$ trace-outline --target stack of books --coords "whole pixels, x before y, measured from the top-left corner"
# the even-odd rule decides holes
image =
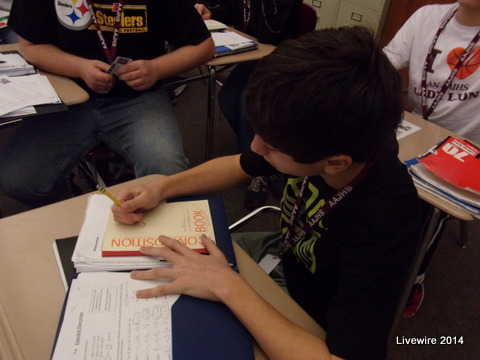
[[[416,158],[405,162],[415,183],[418,187],[466,211],[476,218],[480,220],[480,149],[476,146],[464,140],[449,136],[444,140],[426,153]]]
[[[190,201],[168,202],[162,204],[147,213],[144,218],[145,224],[126,225],[115,222],[111,211],[112,200],[102,194],[94,194],[89,197],[84,223],[80,232],[72,259],[77,272],[100,271],[114,271],[138,269],[145,269],[162,266],[171,266],[166,262],[160,259],[144,256],[138,251],[141,246],[158,246],[158,235],[165,235],[177,239],[189,247],[200,252],[206,252],[200,240],[202,233],[214,240],[216,239],[208,199]]]
[[[9,12],[8,11],[0,10],[0,29],[6,28],[8,25]]]

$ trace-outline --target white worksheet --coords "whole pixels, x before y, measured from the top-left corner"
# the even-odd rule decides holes
[[[149,288],[168,282],[161,280],[134,280],[130,278],[130,274],[125,272],[89,272],[80,274],[72,282],[63,321],[52,360],[101,359],[124,360],[145,359],[172,360],[172,343],[171,308],[179,296],[171,295],[148,299],[137,299],[134,293],[138,290]]]
[[[420,127],[416,125],[405,120],[402,120],[397,129],[396,137],[397,139],[398,140],[411,134],[421,129]]]

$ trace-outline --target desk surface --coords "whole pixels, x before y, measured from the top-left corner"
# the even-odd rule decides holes
[[[60,313],[65,295],[65,291],[53,252],[52,244],[55,239],[78,235],[83,221],[87,198],[87,194],[75,198],[5,218],[0,219],[0,264],[2,275],[0,281],[0,358],[12,360],[22,359],[31,360],[49,360]],[[235,251],[240,272],[256,290],[285,315],[316,334],[324,337],[324,332],[300,307],[273,282],[243,250],[235,245]],[[139,179],[134,180],[126,184],[147,182],[156,177],[156,174]],[[256,359],[266,359],[259,348],[255,348]],[[117,185],[114,189],[126,185]]]
[[[420,130],[405,137],[399,140],[399,145],[400,149],[399,154],[399,158],[403,161],[411,159],[419,155],[424,153],[436,144],[448,136],[462,137],[431,122],[425,120],[419,116],[405,111],[405,120],[406,120],[420,127]],[[429,193],[422,189],[417,188],[420,197],[438,208],[457,218],[470,221],[474,219],[472,215],[461,209]]]
[[[231,64],[260,59],[270,54],[275,48],[275,46],[268,44],[258,43],[258,48],[254,50],[248,51],[243,52],[225,56],[221,56],[213,59],[206,63],[207,66],[219,66]],[[251,39],[258,42],[255,38],[232,28],[228,28],[229,31],[233,31],[238,33],[241,35]]]
[[[47,76],[50,82],[61,99],[67,106],[81,103],[87,101],[89,97],[88,93],[73,81],[71,79],[61,76],[44,72],[40,72]],[[18,44],[5,44],[0,46],[0,51],[4,51],[19,50]]]

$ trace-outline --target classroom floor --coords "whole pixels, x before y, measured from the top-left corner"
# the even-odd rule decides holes
[[[480,221],[472,222],[469,227],[469,241],[466,248],[460,247],[457,242],[460,233],[458,220],[449,220],[445,231],[428,270],[425,283],[425,296],[424,303],[419,312],[412,319],[401,319],[397,330],[398,342],[391,345],[388,360],[433,359],[445,360],[480,359],[480,271],[478,267],[480,256]],[[184,147],[192,167],[204,161],[205,153],[206,83],[201,80],[190,84],[175,103],[175,109],[184,139]],[[235,137],[228,124],[219,111],[215,125],[213,155],[218,156],[232,154],[235,150]],[[247,213],[242,204],[244,188],[238,188],[223,194],[228,219],[232,223]],[[28,208],[0,193],[0,211],[4,217],[28,210]],[[268,214],[252,222],[243,230],[254,231],[275,228],[277,221],[275,215]],[[406,339],[413,338],[436,338],[437,345],[406,345]],[[0,128],[0,149],[5,143],[14,127]],[[91,191],[85,179],[76,172],[75,180],[84,191]],[[268,204],[278,204],[277,200],[269,195]],[[443,336],[446,344],[440,345]]]

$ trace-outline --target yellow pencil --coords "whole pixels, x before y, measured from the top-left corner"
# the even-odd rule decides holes
[[[96,187],[98,191],[102,192],[104,194],[112,200],[116,205],[121,206],[122,204],[122,202],[111,194],[111,193],[101,186],[99,185],[96,186]]]
[[[121,206],[122,204],[122,202],[114,196],[107,190],[101,186],[99,185],[96,186],[96,187],[98,191],[102,192],[104,194],[112,200],[116,205]],[[138,220],[144,225],[145,225],[145,223],[142,219]]]

